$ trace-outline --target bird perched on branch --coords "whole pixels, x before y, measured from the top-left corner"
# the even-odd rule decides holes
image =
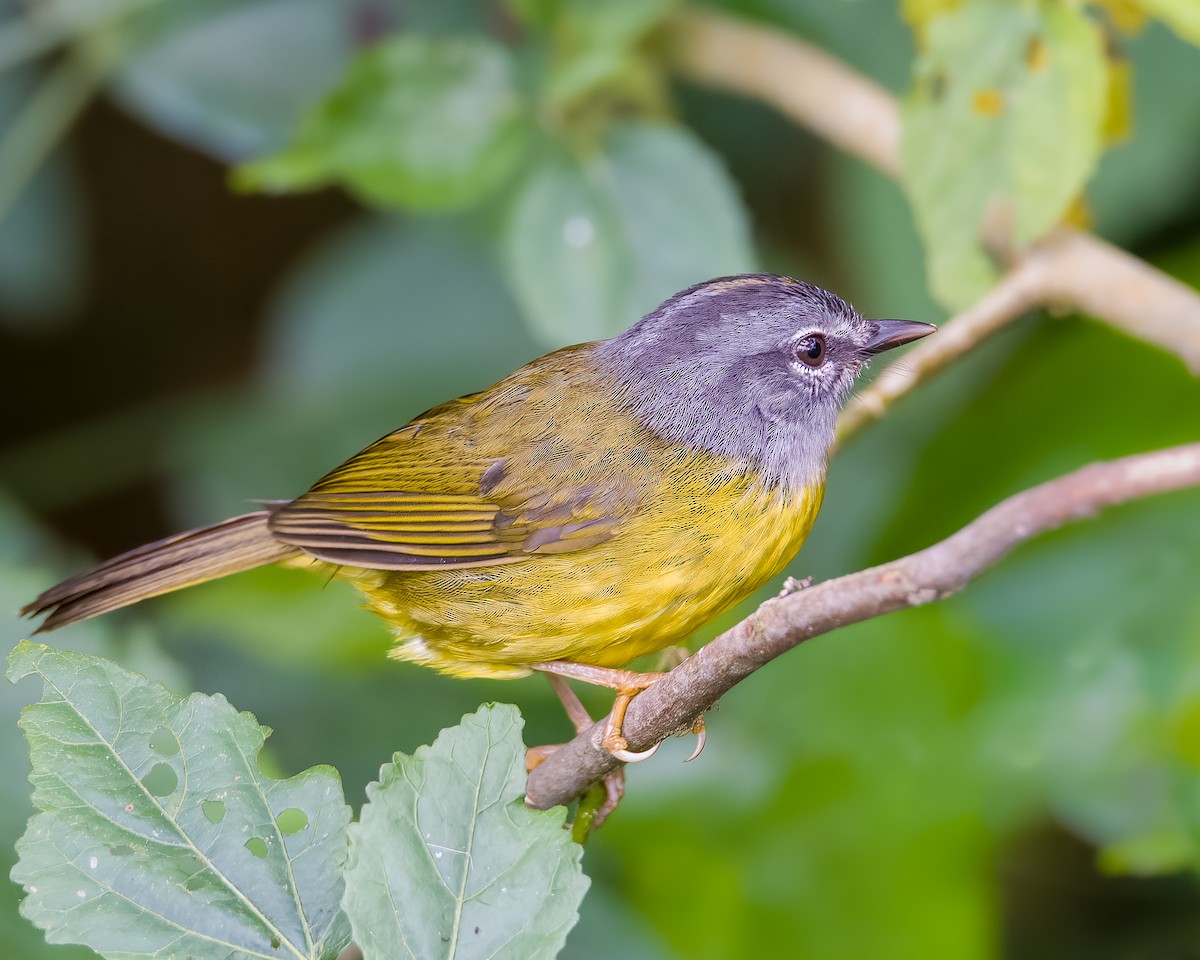
[[[618,694],[603,743],[621,759],[635,759],[621,733],[624,707],[658,676],[618,669],[634,658],[673,645],[777,575],[801,547],[820,507],[837,414],[862,366],[872,355],[931,333],[932,325],[904,320],[866,320],[835,294],[786,277],[757,274],[716,279],[682,291],[614,339],[571,346],[538,358],[488,389],[436,407],[364,449],[297,498],[137,548],[47,590],[22,612],[47,615],[39,630],[50,630],[172,590],[271,563],[316,567],[352,581],[398,636],[393,655],[460,676],[519,677],[536,670],[613,687]]]

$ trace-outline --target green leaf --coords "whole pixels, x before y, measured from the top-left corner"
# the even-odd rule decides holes
[[[525,22],[537,27],[568,24],[572,32],[588,39],[593,43],[629,43],[650,30],[679,0],[605,0],[601,4],[590,0],[508,0],[508,6]]]
[[[370,203],[391,207],[438,210],[469,206],[491,191],[512,172],[525,150],[530,132],[525,110],[515,88],[513,63],[505,48],[481,38],[434,39],[409,34],[374,47],[354,60],[338,88],[306,117],[293,144],[281,153],[239,168],[234,182],[244,189],[301,190],[339,182]]]
[[[911,25],[914,30],[919,32],[931,21],[944,14],[955,9],[961,5],[962,0],[900,0],[900,13],[906,22]]]
[[[260,0],[231,6],[206,4],[203,13],[194,4],[168,5],[158,14],[167,19],[119,70],[113,89],[122,104],[159,130],[227,161],[282,148],[305,108],[335,83],[354,53],[344,7],[321,0]]]
[[[491,384],[540,353],[501,277],[490,244],[456,218],[417,219],[363,218],[332,234],[295,269],[279,291],[263,341],[263,390],[223,406],[211,405],[174,430],[169,456],[180,526],[204,522],[247,496],[288,496],[373,439],[436,404]],[[207,631],[219,619],[240,645],[257,651],[273,647],[283,657],[338,636],[349,648],[366,649],[343,634],[363,632],[347,622],[347,608],[356,605],[332,583],[329,590],[313,590],[309,578],[276,571],[269,578],[282,589],[285,580],[310,595],[302,604],[285,597],[264,607],[259,571],[175,594],[181,604],[196,603],[194,621]],[[380,637],[379,619],[362,611],[361,622],[369,636]],[[246,601],[232,619],[226,608],[236,593]],[[262,444],[270,441],[272,456],[261,457]],[[254,620],[264,616],[276,618],[270,626]],[[322,631],[319,620],[329,623],[335,631]],[[378,755],[369,763],[372,773],[378,770]],[[215,590],[207,600],[189,598]]]
[[[603,4],[589,0],[562,0],[548,16],[544,7],[531,10],[531,20],[539,17],[552,21],[555,56],[547,77],[546,94],[550,101],[563,104],[588,93],[600,86],[636,69],[635,49],[644,36],[663,19],[675,4],[676,0],[607,0]]]
[[[552,23],[558,14],[561,0],[507,0],[507,7],[518,17],[527,24],[538,27],[545,27]]]
[[[625,325],[628,318],[620,281],[634,269],[611,202],[588,177],[589,171],[575,164],[555,160],[541,164],[522,187],[508,225],[508,235],[502,247],[512,289],[535,335],[552,346],[606,337]]]
[[[683,128],[647,124],[618,127],[613,133],[603,159],[597,166],[596,176],[612,198],[636,269],[627,288],[627,316],[631,322],[686,286],[711,277],[753,270],[755,265],[746,212],[737,187],[714,153]]]
[[[614,335],[678,290],[709,277],[751,270],[754,262],[745,213],[735,186],[714,155],[690,134],[674,127],[631,123],[614,129],[601,152],[582,162],[552,158],[533,171],[516,200],[504,247],[510,283],[534,331],[547,343],[555,345]]]
[[[950,307],[964,307],[985,291],[998,275],[979,242],[985,219],[1009,227],[1011,243],[1025,246],[1056,223],[1083,188],[1099,157],[1106,104],[1106,68],[1100,31],[1081,10],[1051,3],[1019,4],[982,0],[934,20],[928,28],[928,51],[918,60],[915,91],[904,101],[902,158],[905,183],[926,248],[933,292]]]
[[[33,674],[44,680],[43,700],[24,710],[21,722],[30,746],[34,805],[39,809],[17,846],[20,859],[11,876],[28,891],[21,913],[46,931],[48,941],[84,943],[106,957],[188,957],[194,960],[245,960],[249,958],[333,958],[348,941],[347,924],[339,909],[345,828],[350,817],[335,770],[316,767],[283,782],[266,777],[254,762],[268,733],[248,714],[237,714],[223,697],[194,694],[185,700],[109,661],[22,641],[9,657],[8,677],[12,682]],[[289,833],[300,815],[306,827]]]
[[[379,783],[370,786],[360,823],[351,827],[344,905],[365,960],[391,960],[395,958],[509,958],[527,960],[555,957],[578,917],[577,910],[589,883],[579,867],[582,851],[563,829],[563,811],[534,812],[523,805],[525,770],[520,716],[512,705],[486,705],[455,727],[443,731],[432,747],[420,747],[412,757],[401,754],[382,768]]]
[[[1194,44],[1200,45],[1200,4],[1195,0],[1132,0],[1135,4],[1144,10],[1147,14],[1160,20],[1166,24],[1182,38]]]

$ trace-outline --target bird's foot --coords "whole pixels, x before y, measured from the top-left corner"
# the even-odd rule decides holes
[[[697,759],[703,751],[706,743],[706,724],[704,715],[697,716],[692,724],[691,731],[697,738],[697,742],[695,748],[690,756],[683,762],[687,763]]]
[[[657,744],[644,751],[631,751],[622,730],[627,707],[634,697],[662,678],[665,673],[640,673],[635,671],[602,667],[565,661],[550,661],[532,665],[534,669],[547,674],[569,714],[575,720],[574,711],[579,701],[571,692],[569,702],[562,691],[567,688],[560,678],[570,678],[593,684],[607,687],[616,691],[616,698],[605,724],[601,747],[623,762],[637,762],[650,758],[658,748]],[[577,721],[577,729],[581,729]]]
[[[602,826],[612,812],[617,808],[625,792],[625,766],[619,766],[607,774],[581,797],[574,821],[571,827],[574,838],[581,843],[585,842],[590,833]],[[527,772],[531,772],[564,744],[548,744],[527,748],[525,763]]]

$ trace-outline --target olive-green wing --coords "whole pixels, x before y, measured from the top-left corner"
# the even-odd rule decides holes
[[[274,508],[269,525],[276,538],[332,563],[378,569],[423,570],[484,566],[519,561],[538,554],[568,552],[599,544],[615,536],[638,502],[636,486],[615,467],[611,456],[590,456],[591,464],[555,448],[560,442],[548,438],[495,457],[482,457],[475,423],[458,408],[470,401],[457,401],[375,443],[324,478],[298,500]]]

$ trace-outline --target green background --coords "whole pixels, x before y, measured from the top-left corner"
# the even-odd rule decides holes
[[[620,329],[678,286],[759,265],[831,287],[869,315],[937,321],[913,216],[900,188],[758,104],[653,75],[654,50],[626,44],[670,5],[616,3],[539,42],[538,18],[557,4],[521,3],[527,26],[499,3],[259,1],[151,4],[82,39],[73,56],[94,68],[98,93],[80,112],[21,113],[67,59],[10,65],[0,77],[0,157],[22,157],[61,119],[68,132],[27,184],[0,163],[0,198],[22,187],[0,222],[0,384],[6,409],[0,456],[0,610],[11,611],[90,559],[244,510],[247,499],[292,497],[342,458],[436,402],[485,386],[552,346]],[[953,599],[817,638],[743,683],[710,716],[707,752],[683,767],[690,743],[674,742],[629,774],[629,794],[583,858],[593,884],[564,957],[1188,958],[1200,948],[1200,492],[1136,503],[1030,544]],[[1010,494],[1093,460],[1198,439],[1200,385],[1177,360],[1084,317],[1027,316],[903,404],[835,460],[822,516],[790,574],[827,578],[927,546]],[[339,768],[352,806],[396,750],[410,751],[488,699],[519,704],[531,743],[562,740],[570,730],[544,681],[455,681],[385,659],[389,637],[345,585],[266,569],[175,595],[52,635],[51,643],[110,656],[184,691],[218,691],[274,729],[265,760],[279,776],[322,762]],[[282,149],[308,105],[341,78],[352,52],[393,34],[489,40],[511,52],[511,86],[542,112],[500,104],[492,76],[472,105],[495,115],[457,176],[440,160],[390,179],[373,143],[325,177],[351,186],[277,197],[231,191],[230,165]],[[1196,286],[1200,274],[1200,50],[1153,21],[1118,42],[1134,73],[1133,135],[1104,154],[1086,195],[1095,231]],[[892,0],[766,0],[727,7],[820,45],[899,94],[909,89],[915,45]],[[17,711],[37,694],[31,683],[0,687],[0,863],[7,872],[29,805]],[[13,957],[68,957],[17,916],[18,887],[0,885],[0,954]],[[579,255],[545,226],[563,208],[585,211],[597,240]],[[295,187],[316,168],[291,161],[246,168],[242,177]],[[346,138],[309,117],[301,135],[326,165]],[[2,0],[0,62],[23,21],[13,0]],[[597,70],[609,79],[612,102],[572,99]],[[405,84],[461,68],[415,58]],[[0,646],[7,651],[31,627],[4,613]],[[700,640],[746,615],[775,585],[707,629]]]

